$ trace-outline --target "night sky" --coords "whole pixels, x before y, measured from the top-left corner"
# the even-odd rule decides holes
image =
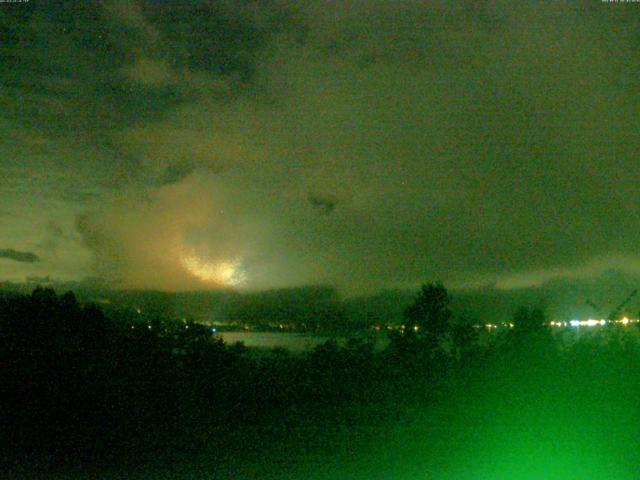
[[[307,0],[301,1],[34,1],[0,5],[0,280],[20,281],[35,276],[64,280],[99,279],[114,287],[183,290],[229,286],[250,289],[326,283],[350,291],[413,286],[437,278],[454,287],[494,285],[500,288],[526,287],[560,279],[589,279],[612,269],[640,275],[640,12],[638,4],[480,0],[442,1]]]

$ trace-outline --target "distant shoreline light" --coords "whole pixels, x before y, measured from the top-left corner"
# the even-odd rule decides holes
[[[612,321],[613,320],[602,319],[598,320],[594,319],[582,320],[570,320],[569,322],[550,322],[550,326],[567,326],[567,324],[572,327],[587,327],[602,326],[613,323],[623,325],[625,326],[632,323],[638,323],[640,320],[638,319],[630,319],[626,316],[621,319]]]
[[[608,324],[617,324],[625,326],[631,324],[639,323],[640,319],[630,319],[626,316],[621,319],[613,321],[605,319],[592,319],[582,320],[574,319],[567,321],[551,321],[546,323],[547,326],[564,328],[568,327],[572,327],[576,328],[581,327],[589,327],[604,326]],[[485,328],[488,330],[492,330],[500,328],[514,328],[514,323],[502,323],[498,324],[490,323],[478,324],[474,325],[475,328]]]

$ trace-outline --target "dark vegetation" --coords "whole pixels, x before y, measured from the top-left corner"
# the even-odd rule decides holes
[[[584,396],[592,382],[607,382],[603,372],[616,378],[640,378],[640,344],[621,327],[602,328],[601,333],[576,340],[573,332],[550,333],[543,310],[523,308],[514,313],[514,327],[491,335],[452,313],[450,295],[441,284],[427,284],[405,310],[405,329],[393,333],[388,348],[377,351],[369,341],[353,339],[342,346],[332,340],[304,354],[293,354],[283,349],[255,352],[239,344],[229,346],[213,335],[209,328],[191,322],[107,317],[97,306],[80,304],[71,292],[58,296],[53,290],[38,288],[30,295],[0,296],[0,414],[3,462],[34,465],[46,470],[92,465],[101,468],[117,468],[206,451],[221,465],[238,455],[247,457],[246,444],[257,458],[275,449],[285,449],[287,462],[316,449],[322,449],[336,428],[353,429],[406,419],[410,410],[459,397],[479,396],[490,384],[492,395],[520,393],[513,385],[552,390],[564,403],[570,395]],[[589,382],[577,381],[578,366],[592,374]],[[557,378],[567,383],[561,389]]]

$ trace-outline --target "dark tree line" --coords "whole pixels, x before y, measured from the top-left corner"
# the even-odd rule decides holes
[[[257,353],[240,345],[227,345],[207,328],[189,321],[169,322],[163,319],[105,315],[97,306],[80,304],[72,293],[57,295],[53,290],[37,288],[31,295],[0,296],[0,420],[3,427],[2,450],[6,458],[43,457],[55,461],[72,458],[81,461],[141,461],[167,451],[215,446],[222,452],[234,442],[246,442],[247,427],[273,429],[273,425],[283,425],[281,435],[286,436],[289,427],[308,422],[369,421],[383,411],[390,415],[412,404],[431,401],[436,393],[445,391],[460,378],[483,371],[488,361],[496,365],[527,351],[554,352],[555,347],[542,310],[521,308],[514,316],[514,328],[481,346],[479,328],[451,311],[451,295],[441,283],[425,284],[405,311],[405,329],[393,332],[388,347],[379,351],[369,339],[352,339],[344,345],[332,340],[304,354],[294,354],[281,348]],[[528,356],[519,366],[525,370],[533,364]]]

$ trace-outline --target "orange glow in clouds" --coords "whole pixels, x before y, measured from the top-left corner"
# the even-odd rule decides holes
[[[241,285],[245,282],[246,278],[245,272],[241,269],[241,258],[236,258],[230,261],[213,262],[204,260],[196,254],[192,248],[191,250],[184,252],[180,255],[180,262],[185,269],[192,275],[205,282],[225,286],[236,286]]]

